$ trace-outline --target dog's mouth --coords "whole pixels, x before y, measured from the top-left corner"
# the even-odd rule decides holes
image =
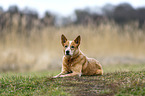
[[[66,53],[66,55],[70,56],[69,55],[71,54]]]
[[[73,50],[65,50],[65,56],[70,56],[68,57],[73,56],[74,52]]]
[[[67,56],[72,56],[69,54],[64,54]]]

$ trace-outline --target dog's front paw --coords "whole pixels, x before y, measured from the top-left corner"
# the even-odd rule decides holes
[[[61,75],[58,77],[66,77],[68,75]]]
[[[58,78],[60,76],[53,76],[53,78]]]

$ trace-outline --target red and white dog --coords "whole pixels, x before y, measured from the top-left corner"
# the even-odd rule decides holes
[[[61,73],[56,76],[54,76],[54,78],[59,77],[73,76],[80,75],[78,76],[85,75],[89,76],[94,75],[103,75],[103,71],[102,67],[96,59],[90,58],[89,58],[82,53],[79,48],[81,38],[79,35],[75,40],[71,41],[67,40],[67,38],[62,34],[61,38],[61,42],[63,47],[64,54],[62,66],[62,70]]]

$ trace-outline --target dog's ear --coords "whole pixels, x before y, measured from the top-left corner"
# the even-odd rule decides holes
[[[79,46],[80,45],[80,41],[81,39],[80,35],[73,41]]]
[[[61,38],[61,42],[64,47],[64,43],[66,43],[67,39],[62,33]]]

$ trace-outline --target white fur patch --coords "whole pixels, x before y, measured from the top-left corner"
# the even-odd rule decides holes
[[[70,46],[72,42],[73,41],[69,41],[69,49],[70,47]]]
[[[65,55],[67,50],[68,52],[69,50],[71,57],[73,55],[73,51],[71,50],[71,46],[70,46],[72,42],[73,41],[69,41],[69,44],[65,51]]]

